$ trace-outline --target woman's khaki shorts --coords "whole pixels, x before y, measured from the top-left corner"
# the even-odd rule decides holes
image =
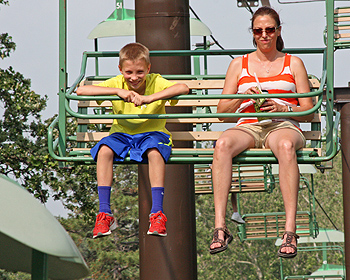
[[[266,148],[265,145],[266,140],[270,133],[279,129],[289,128],[290,129],[294,130],[299,133],[303,140],[303,147],[305,147],[306,141],[306,140],[302,132],[296,127],[291,123],[288,121],[284,121],[282,122],[273,122],[266,125],[261,125],[243,124],[235,127],[235,129],[240,129],[245,131],[252,135],[254,139],[255,143],[255,148]]]

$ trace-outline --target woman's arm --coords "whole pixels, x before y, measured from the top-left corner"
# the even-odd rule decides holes
[[[295,80],[296,84],[296,92],[299,93],[306,93],[310,92],[309,82],[307,72],[305,68],[304,64],[300,58],[293,56],[291,58],[291,70]],[[299,105],[298,107],[293,107],[293,111],[296,112],[300,112],[308,110],[312,108],[313,106],[312,97],[307,97],[305,98],[300,98],[298,99]],[[298,121],[310,121],[314,118],[314,114],[309,114],[309,115],[297,117],[292,118]]]
[[[226,74],[224,86],[222,94],[236,94],[238,90],[238,83],[239,79],[242,69],[242,57],[238,57],[231,61],[228,69]],[[239,107],[244,100],[245,99],[221,99],[218,104],[217,109],[217,113],[234,113]],[[256,89],[252,87],[242,94],[257,94],[259,93]],[[230,119],[224,118],[220,118],[220,120],[233,121],[237,120],[237,118]]]

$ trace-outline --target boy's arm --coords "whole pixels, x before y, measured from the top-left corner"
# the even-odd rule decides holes
[[[84,86],[80,86],[76,91],[77,95],[95,96],[112,95],[117,95],[127,102],[131,102],[134,97],[136,93],[132,91],[130,91],[123,89],[118,88],[106,87],[90,85],[86,85]]]
[[[188,94],[189,93],[189,89],[187,85],[182,83],[178,83],[176,84],[171,86],[159,92],[149,95],[135,95],[132,101],[136,106],[140,106],[144,104],[148,104],[158,100],[164,99],[168,99],[175,96],[180,95]]]

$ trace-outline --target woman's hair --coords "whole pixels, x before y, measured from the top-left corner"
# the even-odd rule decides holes
[[[281,24],[279,15],[278,14],[275,10],[269,7],[265,6],[264,7],[260,7],[253,15],[251,19],[251,29],[253,29],[254,22],[257,17],[259,16],[263,16],[267,15],[271,17],[275,20],[277,26],[275,27],[280,27]],[[284,43],[282,38],[280,34],[277,39],[276,46],[278,51],[282,51],[282,50],[284,47]],[[253,37],[253,43],[256,48],[257,45],[255,39]]]
[[[151,64],[150,63],[149,51],[147,47],[146,47],[140,43],[129,43],[122,48],[119,53],[119,65],[122,66],[122,65],[125,60],[129,60],[134,61],[142,59],[146,62],[147,65]]]

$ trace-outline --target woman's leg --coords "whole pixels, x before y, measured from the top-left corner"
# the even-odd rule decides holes
[[[278,160],[279,166],[279,181],[286,214],[286,220],[285,231],[290,231],[295,233],[296,229],[296,216],[299,185],[299,170],[297,162],[296,151],[297,150],[303,147],[303,140],[300,134],[296,131],[292,129],[280,129],[273,132],[271,132],[266,141],[266,147],[271,149]],[[294,249],[290,247],[285,247],[280,250],[284,253],[294,253]],[[296,246],[296,241],[294,237],[292,244]]]
[[[224,132],[217,141],[213,157],[212,171],[212,175],[214,194],[215,216],[215,228],[222,228],[226,226],[225,219],[229,191],[232,181],[232,159],[241,152],[255,145],[253,136],[247,132],[239,129],[231,129]],[[209,247],[212,249],[221,247],[221,243],[214,243]],[[220,239],[224,239],[224,233],[220,230],[217,237]]]

